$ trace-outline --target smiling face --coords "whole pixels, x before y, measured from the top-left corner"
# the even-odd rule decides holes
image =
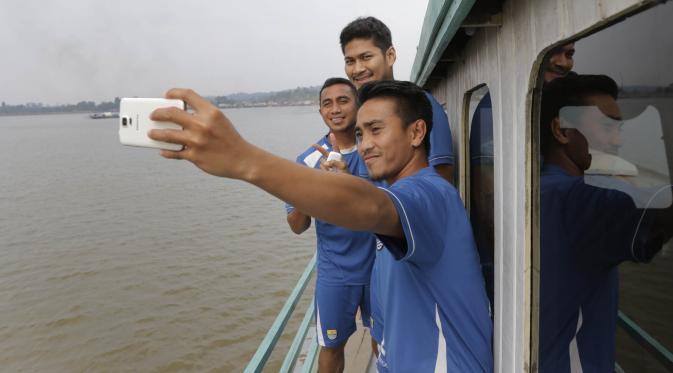
[[[357,108],[356,103],[356,99],[351,88],[347,85],[343,84],[335,84],[323,89],[320,95],[320,105],[319,112],[325,123],[329,127],[332,132],[340,132],[352,129],[355,124],[355,120]]]
[[[572,69],[574,65],[574,56],[575,52],[574,43],[569,43],[553,50],[545,66],[544,78],[546,83],[555,79],[566,76]]]
[[[396,100],[385,97],[377,97],[366,101],[357,112],[356,136],[358,141],[358,152],[365,162],[371,180],[384,180],[390,184],[403,177],[408,176],[417,170],[419,163],[414,161],[425,158],[425,151],[423,147],[423,139],[425,135],[425,124],[421,119],[406,127],[396,110]]]
[[[344,47],[345,72],[348,77],[358,89],[364,84],[371,81],[384,80],[393,80],[393,67],[396,57],[395,49],[391,47],[384,53],[380,48],[375,45],[373,39],[366,39],[356,38],[348,42]]]

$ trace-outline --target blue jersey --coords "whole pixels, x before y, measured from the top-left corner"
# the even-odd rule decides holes
[[[431,166],[435,166],[445,164],[454,165],[454,158],[452,146],[452,137],[447,115],[446,114],[443,108],[432,95],[426,92],[426,96],[431,103],[433,116],[433,126],[430,135],[430,149],[428,157],[428,161]]]
[[[317,239],[317,281],[323,284],[342,285],[366,285],[370,283],[371,270],[375,256],[375,237],[372,233],[354,231],[334,225],[315,219],[315,223]],[[351,149],[341,151],[343,161],[347,164],[349,172],[353,175],[368,179],[368,173],[364,162],[359,155],[355,146]],[[312,147],[297,157],[296,162],[309,167],[319,169],[322,154]],[[329,151],[333,150],[331,145],[324,136],[317,143]],[[292,206],[286,205],[288,214],[293,210]]]
[[[540,222],[541,226],[540,269],[540,332],[539,336],[540,372],[571,372],[580,367],[586,372],[605,372],[614,371],[615,355],[615,335],[618,305],[618,276],[617,265],[625,260],[647,261],[659,250],[663,242],[650,233],[651,219],[636,208],[631,198],[622,192],[586,185],[582,176],[570,176],[557,166],[545,165],[542,169],[540,180]]]
[[[378,363],[381,371],[402,372],[432,372],[438,371],[469,372],[491,372],[493,368],[491,347],[492,339],[492,326],[489,314],[489,306],[470,224],[465,210],[455,188],[428,167],[385,188],[396,207],[406,239],[400,240],[378,235],[376,261],[372,279],[372,301],[375,335],[381,347],[381,355]]]

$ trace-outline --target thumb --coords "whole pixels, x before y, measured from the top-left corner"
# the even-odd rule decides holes
[[[330,133],[329,136],[329,140],[332,145],[333,151],[338,153],[340,152],[340,148],[337,143],[335,135],[332,133]]]

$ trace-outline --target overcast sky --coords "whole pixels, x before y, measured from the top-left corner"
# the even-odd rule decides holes
[[[153,97],[163,95],[166,89],[176,86],[190,87],[205,95],[217,95],[238,92],[268,91],[320,84],[329,76],[345,76],[338,36],[343,27],[358,16],[371,15],[378,17],[390,27],[398,54],[395,70],[396,79],[409,79],[428,0],[347,0],[327,2],[305,0],[205,1],[146,0],[96,1],[76,0],[58,1],[10,0],[0,2],[0,43],[2,50],[0,61],[0,100],[12,104],[39,102],[50,104],[73,103],[83,100],[106,101],[118,96]]]

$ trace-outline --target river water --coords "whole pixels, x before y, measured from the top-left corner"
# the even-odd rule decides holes
[[[0,253],[0,372],[180,372],[240,371],[251,357],[314,251],[315,237],[312,229],[299,237],[291,233],[286,224],[283,203],[249,185],[206,175],[188,163],[162,159],[156,150],[125,147],[118,143],[117,119],[92,120],[82,114],[0,117]],[[249,141],[291,160],[326,132],[315,107],[228,109],[227,114]],[[271,365],[278,367],[278,356]]]
[[[283,203],[245,183],[208,176],[188,163],[162,159],[156,150],[125,147],[118,143],[116,119],[92,120],[82,114],[0,117],[0,318],[0,372],[240,372],[255,351],[314,251],[315,237],[312,229],[298,237],[288,230]],[[670,268],[673,264],[671,243],[650,265],[622,264],[621,309],[668,348],[673,345],[673,328]],[[251,142],[291,160],[326,132],[315,107],[244,108],[225,111],[243,135]],[[617,346],[619,363],[628,371],[663,371],[644,351],[620,330]],[[265,371],[277,371],[283,356],[276,352]],[[303,311],[312,291],[310,287],[298,308]],[[280,351],[289,344],[291,334],[280,340]],[[289,323],[288,330],[293,332],[301,313]]]

